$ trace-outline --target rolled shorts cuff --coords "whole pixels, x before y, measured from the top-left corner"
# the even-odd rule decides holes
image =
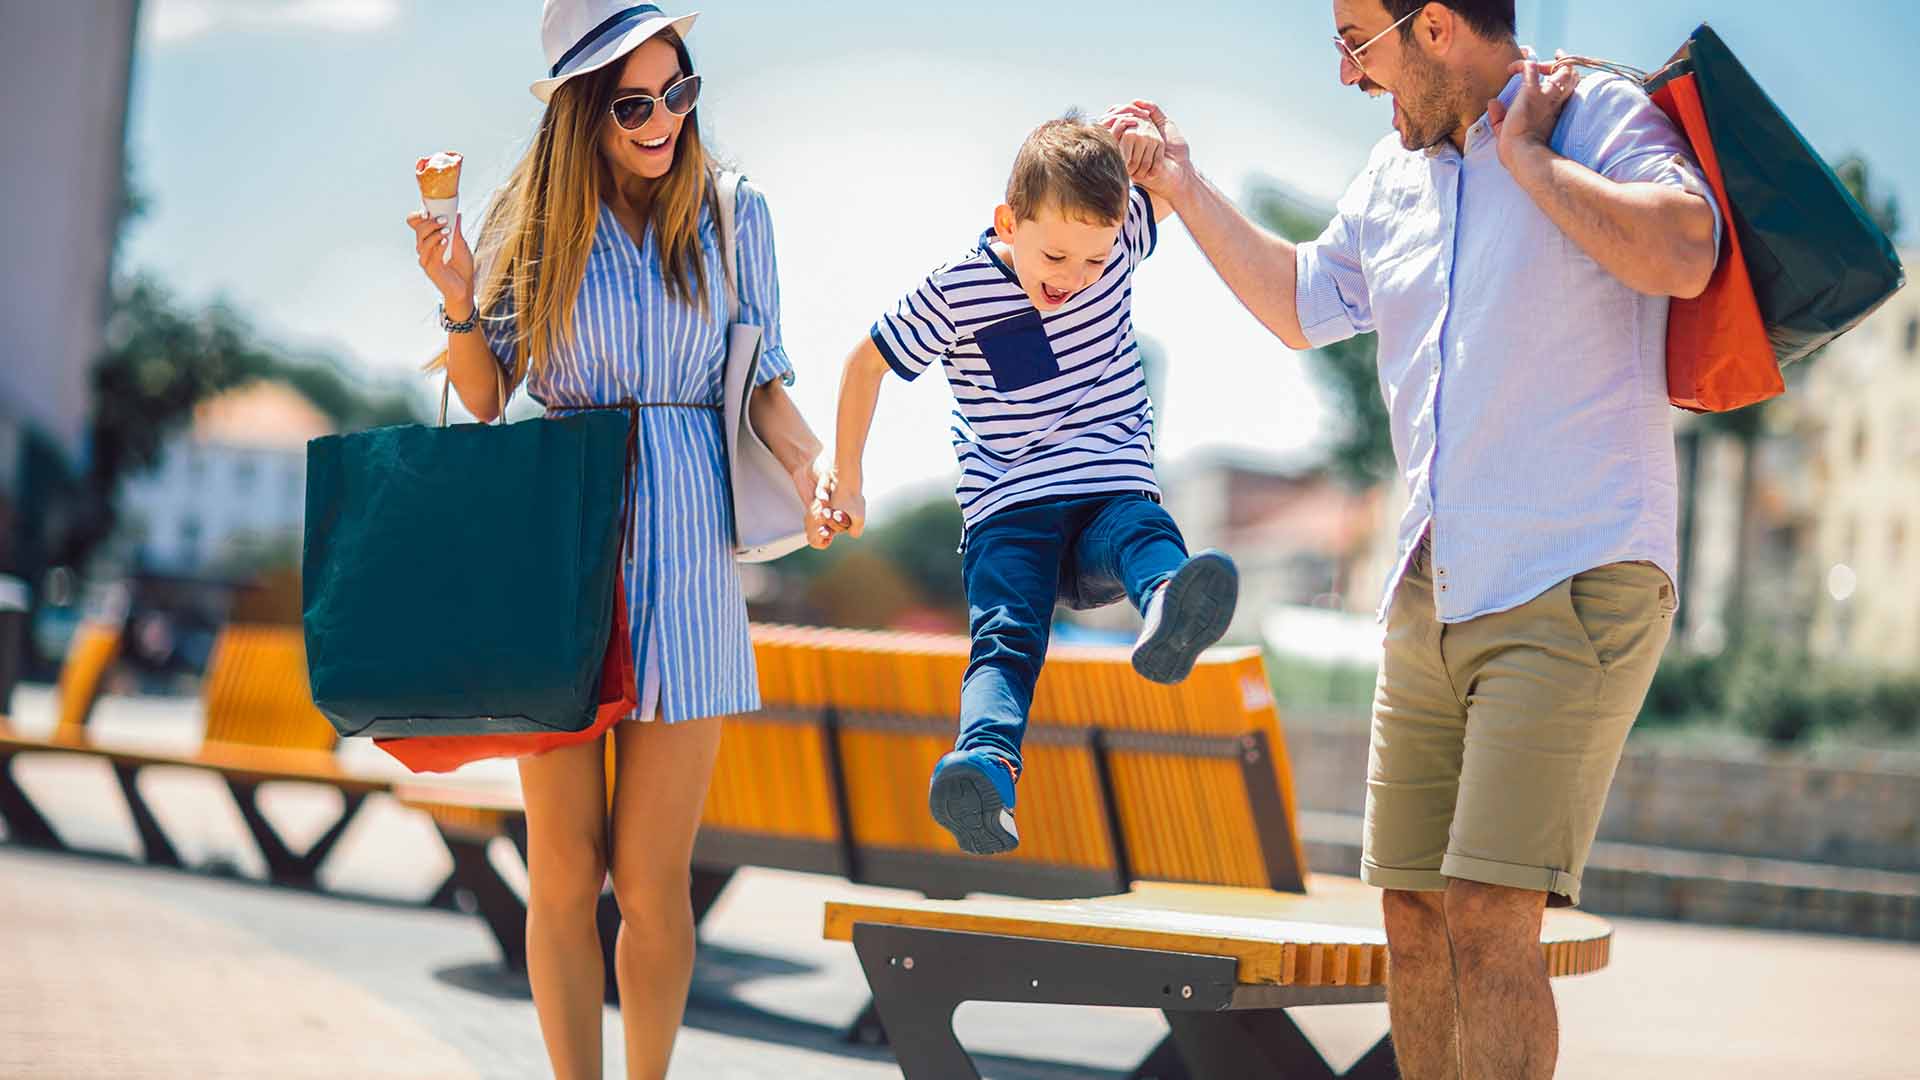
[[[1550,907],[1578,905],[1581,881],[1577,876],[1554,868],[1511,863],[1468,856],[1450,852],[1444,856],[1439,874],[1445,878],[1459,879],[1512,888],[1550,893]],[[1554,902],[1555,896],[1564,898],[1564,902]]]
[[[1384,867],[1363,858],[1361,865],[1361,878],[1364,883],[1380,889],[1413,892],[1438,892],[1446,889],[1446,877],[1440,870],[1428,869]]]

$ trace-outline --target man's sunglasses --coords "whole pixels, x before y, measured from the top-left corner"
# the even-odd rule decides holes
[[[1357,47],[1349,47],[1343,38],[1336,36],[1333,40],[1342,57],[1342,71],[1344,75],[1346,65],[1350,64],[1361,77],[1370,79],[1361,62],[1360,55],[1374,44],[1399,28],[1424,10],[1423,4],[1401,18],[1389,27]]]
[[[653,117],[656,104],[662,105],[673,116],[685,116],[695,107],[701,88],[701,76],[689,74],[672,84],[658,97],[642,93],[629,93],[616,97],[609,106],[610,113],[620,127],[626,130],[639,130]]]

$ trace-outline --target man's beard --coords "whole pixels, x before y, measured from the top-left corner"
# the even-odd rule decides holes
[[[1399,93],[1395,96],[1405,124],[1401,136],[1403,147],[1411,151],[1425,151],[1448,139],[1458,125],[1457,98],[1457,80],[1447,68],[1429,60],[1416,49],[1408,48]]]

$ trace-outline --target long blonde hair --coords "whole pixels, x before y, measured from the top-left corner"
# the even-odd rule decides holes
[[[572,344],[574,307],[584,277],[608,174],[599,152],[599,135],[625,66],[617,61],[559,86],[550,100],[533,141],[499,192],[480,232],[476,253],[478,309],[486,319],[514,318],[513,383],[542,370],[551,354]],[[707,274],[699,243],[700,209],[714,197],[709,176],[714,165],[700,138],[697,107],[683,120],[671,169],[658,183],[646,221],[655,236],[668,293],[677,300],[706,306]],[[682,76],[695,74],[691,57],[683,41],[670,28],[659,35],[677,50]],[[431,366],[445,365],[444,350]]]

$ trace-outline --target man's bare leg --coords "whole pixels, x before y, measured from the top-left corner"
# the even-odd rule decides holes
[[[1553,1075],[1558,1051],[1557,1014],[1540,940],[1546,893],[1455,879],[1450,882],[1444,900],[1445,919],[1455,965],[1460,1023],[1460,1053],[1464,1075],[1480,1080],[1545,1080]]]
[[[1389,1003],[1393,1045],[1401,1076],[1409,1080],[1460,1080],[1455,974],[1443,902],[1444,893],[1387,890],[1382,900],[1389,954]]]

